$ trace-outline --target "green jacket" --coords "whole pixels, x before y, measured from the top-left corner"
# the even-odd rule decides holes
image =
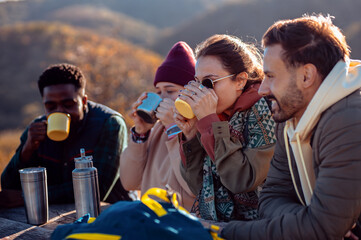
[[[209,171],[206,165],[204,169],[204,159],[207,154],[215,166],[216,173],[219,177],[221,186],[226,188],[230,195],[239,194],[243,194],[242,198],[247,199],[247,202],[238,202],[231,196],[233,204],[237,207],[227,209],[223,212],[223,207],[216,204],[222,204],[229,199],[224,193],[217,193],[220,198],[214,200],[216,205],[216,209],[222,208],[222,211],[216,213],[218,217],[217,221],[227,221],[232,218],[241,219],[251,219],[257,216],[256,211],[259,191],[267,175],[270,163],[273,153],[276,139],[274,129],[275,124],[266,101],[262,97],[250,108],[243,111],[236,111],[228,121],[220,121],[219,116],[213,114],[201,119],[197,124],[198,136],[182,144],[183,154],[181,168],[181,172],[193,193],[201,197],[200,189],[203,188],[204,194],[203,198],[206,200],[212,198],[207,195],[210,188],[218,189],[213,185],[208,183],[208,176],[203,175]],[[215,216],[209,217],[207,208],[210,203],[203,203],[201,215],[204,219],[212,218],[216,218]],[[230,217],[228,216],[229,210],[233,211]],[[225,205],[230,206],[231,203]]]
[[[33,155],[29,162],[23,164],[20,159],[20,154],[27,139],[28,128],[25,130],[21,137],[21,143],[1,176],[1,185],[3,189],[21,189],[20,178],[18,170],[23,168],[40,166],[46,168],[47,172],[47,176],[49,203],[61,203],[74,202],[72,178],[72,172],[75,167],[74,158],[80,156],[80,148],[84,148],[87,155],[92,155],[94,167],[98,170],[100,197],[102,201],[109,189],[115,184],[112,190],[106,200],[108,202],[115,202],[121,200],[130,200],[127,190],[125,191],[119,179],[119,161],[120,155],[127,144],[127,129],[123,117],[117,112],[103,105],[88,101],[87,110],[79,128],[71,130],[69,137],[65,141],[57,142],[53,141],[47,138],[40,144],[39,148]],[[44,115],[33,121],[39,121],[46,119]]]

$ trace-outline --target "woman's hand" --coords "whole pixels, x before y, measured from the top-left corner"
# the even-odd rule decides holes
[[[162,102],[161,101],[156,111],[156,116],[161,122],[163,126],[167,126],[173,123],[174,123],[173,114],[174,105],[174,101],[172,99],[168,98],[164,98]]]
[[[198,82],[194,81],[190,81],[185,87],[185,90],[183,90],[181,95],[179,98],[187,102],[191,107],[195,116],[199,120],[211,114],[216,113],[217,105],[218,101],[218,97],[213,89],[209,89],[205,87]]]
[[[176,108],[174,108],[174,121],[177,125],[182,131],[182,133],[186,141],[188,141],[195,137],[197,132],[196,124],[198,120],[197,119],[197,118],[188,119],[184,117],[178,112]]]
[[[147,98],[146,92],[143,92],[137,100],[137,101],[132,104],[132,110],[130,114],[130,117],[133,119],[135,127],[135,132],[139,134],[144,134],[148,132],[154,125],[155,124],[145,122],[142,118],[140,118],[136,112],[138,107],[142,104],[143,100]]]

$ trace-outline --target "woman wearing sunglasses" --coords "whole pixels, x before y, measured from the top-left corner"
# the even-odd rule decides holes
[[[182,157],[181,172],[189,186],[197,198],[192,210],[198,217],[208,220],[218,221],[241,220],[252,220],[258,217],[257,213],[258,195],[261,187],[266,177],[276,141],[274,132],[275,124],[266,100],[258,95],[258,89],[263,77],[261,54],[254,46],[243,42],[236,37],[227,35],[214,35],[197,46],[196,51],[196,57],[195,80],[188,83],[179,98],[189,104],[195,116],[191,119],[187,119],[175,111],[175,121],[182,131],[181,153]]]

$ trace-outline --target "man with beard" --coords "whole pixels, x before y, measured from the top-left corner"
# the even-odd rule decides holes
[[[57,64],[49,67],[43,72],[38,81],[38,85],[45,110],[45,115],[39,117],[32,122],[21,136],[21,143],[1,176],[1,184],[3,192],[14,190],[21,190],[21,184],[18,170],[27,167],[46,167],[47,176],[49,203],[63,203],[74,202],[72,179],[72,172],[75,166],[74,158],[80,157],[80,149],[84,148],[86,155],[92,155],[94,167],[98,169],[100,200],[112,203],[121,200],[130,200],[128,192],[124,190],[119,179],[119,161],[120,155],[127,143],[127,129],[123,118],[121,114],[103,105],[89,101],[85,92],[86,79],[78,67],[68,64]],[[69,136],[64,141],[53,141],[47,137],[47,116],[55,112],[59,112],[69,114],[71,119]]]
[[[247,222],[237,221],[229,222],[220,234],[227,239],[340,239],[347,237],[354,239],[360,238],[361,189],[359,185],[361,180],[361,98],[360,94],[361,80],[361,62],[349,58],[350,52],[344,37],[339,29],[332,24],[331,17],[317,16],[306,16],[291,20],[278,21],[269,28],[263,37],[264,53],[264,67],[265,77],[259,90],[259,94],[270,99],[274,120],[279,123],[277,129],[277,144],[265,185],[260,195],[259,210],[260,220]]]

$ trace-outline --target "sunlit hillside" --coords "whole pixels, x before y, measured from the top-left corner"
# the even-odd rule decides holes
[[[361,23],[360,18],[361,0],[207,0],[105,0],[26,0],[16,1],[0,2],[0,172],[13,153],[18,143],[20,134],[26,125],[36,116],[44,112],[36,83],[39,76],[48,65],[61,62],[67,62],[80,66],[88,79],[87,90],[90,99],[103,103],[121,112],[126,118],[127,125],[131,125],[131,121],[126,114],[134,100],[146,89],[151,90],[155,71],[170,48],[176,42],[182,40],[194,47],[212,34],[221,33],[236,35],[247,41],[260,42],[263,34],[269,26],[277,20],[298,17],[305,13],[323,13],[335,16],[334,23],[342,29],[352,50],[351,58],[361,58]]]
[[[22,131],[18,130],[8,130],[4,131],[0,131],[0,175],[4,169],[15,152],[16,148],[20,143],[20,138],[19,140]]]
[[[154,41],[160,30],[153,26],[142,21],[130,17],[118,12],[113,11],[104,7],[100,7],[89,5],[71,5],[71,6],[58,9],[53,11],[51,15],[46,18],[51,21],[56,21],[68,24],[74,26],[78,26],[91,29],[99,34],[124,39],[136,44],[145,45],[149,44]]]
[[[341,1],[337,0],[261,0],[241,1],[235,0],[189,20],[187,22],[163,33],[163,37],[158,39],[151,48],[155,51],[164,54],[175,40],[182,40],[186,41],[193,47],[208,37],[216,33],[236,35],[247,41],[256,41],[260,42],[263,35],[269,26],[278,20],[300,17],[306,13],[310,14],[317,13],[329,14],[335,17],[334,23],[343,30],[352,49],[352,57],[357,58],[361,58],[361,54],[360,29],[360,20],[361,0],[345,0]]]
[[[0,116],[8,116],[0,118],[0,129],[9,129],[23,127],[34,117],[42,112],[42,108],[36,82],[39,75],[48,65],[61,62],[68,62],[79,66],[83,71],[88,79],[87,92],[90,99],[103,103],[123,113],[130,107],[131,102],[135,100],[142,91],[151,87],[155,71],[161,62],[161,57],[147,50],[142,49],[130,43],[98,35],[86,30],[78,29],[62,24],[49,24],[41,22],[22,24],[0,27],[0,69],[6,69],[6,71],[0,71]]]

